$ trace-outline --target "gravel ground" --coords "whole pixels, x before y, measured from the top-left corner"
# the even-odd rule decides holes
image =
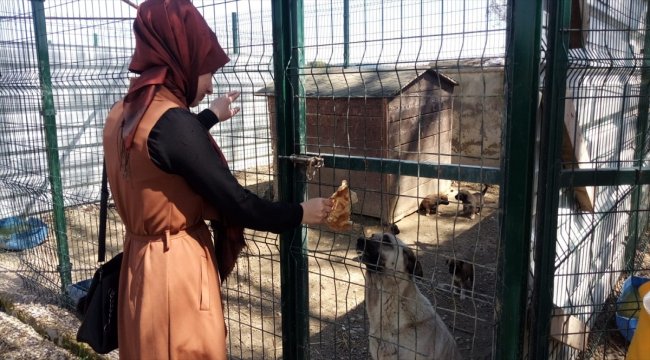
[[[66,350],[59,347],[51,341],[38,334],[31,326],[22,322],[17,318],[0,311],[0,358],[5,359],[25,360],[32,359],[74,359],[79,358]]]
[[[18,265],[16,256],[10,253],[0,253],[0,359],[18,359],[22,360],[35,359],[118,359],[116,351],[106,356],[99,356],[84,344],[77,343],[74,339],[80,323],[76,316],[62,307],[44,301],[25,287],[22,280],[17,274],[16,270]]]

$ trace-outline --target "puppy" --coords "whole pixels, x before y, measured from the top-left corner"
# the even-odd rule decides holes
[[[447,259],[446,264],[448,265],[449,273],[453,275],[453,282],[455,289],[459,289],[460,293],[460,299],[463,300],[465,299],[465,292],[471,293],[473,288],[474,268],[472,263],[466,262],[462,260],[451,259]]]
[[[362,237],[358,238],[356,247],[366,268],[366,285],[365,296],[366,310],[369,321],[369,350],[374,360],[395,359],[461,359],[460,354],[452,335],[429,301],[420,291],[413,280],[413,276],[422,276],[422,268],[411,249],[407,248],[401,240],[391,233],[375,234],[368,238]]]
[[[421,202],[418,209],[418,214],[426,216],[430,214],[437,214],[437,209],[439,205],[449,205],[448,197],[445,195],[438,195],[432,194],[426,196]]]
[[[484,189],[480,192],[471,193],[466,190],[461,190],[455,195],[455,199],[456,199],[462,202],[463,206],[462,214],[470,219],[474,219],[475,215],[480,213],[481,209],[483,206],[483,199],[486,192],[489,186],[486,183]]]

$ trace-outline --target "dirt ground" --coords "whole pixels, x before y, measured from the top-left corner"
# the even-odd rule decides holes
[[[485,208],[474,220],[455,215],[462,207],[450,195],[451,205],[440,206],[438,215],[423,216],[414,212],[396,223],[400,230],[398,237],[414,250],[423,267],[424,277],[415,279],[420,289],[430,300],[456,339],[459,348],[467,359],[483,359],[492,357],[495,334],[495,317],[496,273],[498,252],[498,186],[491,186],[485,197]],[[308,285],[309,351],[311,359],[368,359],[368,322],[364,307],[364,267],[357,261],[356,242],[358,237],[383,230],[379,219],[353,215],[355,226],[346,233],[334,232],[325,227],[311,227],[305,233]],[[248,246],[240,258],[234,273],[224,285],[223,291],[228,327],[229,352],[232,359],[281,359],[283,354],[282,333],[281,267],[278,235],[247,230]],[[96,232],[98,221],[98,205],[91,204],[68,209],[66,213],[73,283],[90,278],[96,267]],[[463,301],[451,291],[452,278],[444,261],[450,258],[462,259],[473,263],[475,270],[474,293]],[[237,173],[237,178],[250,190],[262,196],[269,196],[269,178],[266,171]],[[123,228],[114,209],[110,209],[108,227],[108,256],[119,251]],[[57,273],[52,271],[52,264],[33,260],[33,270],[51,280],[54,290],[58,285]],[[26,260],[30,257],[56,259],[52,240],[44,245],[23,254]],[[454,189],[480,190],[480,184],[453,184]]]
[[[437,215],[423,216],[415,212],[398,221],[399,237],[414,251],[423,266],[424,276],[416,279],[417,285],[434,306],[454,336],[459,348],[466,359],[493,359],[496,336],[496,307],[499,242],[498,213],[499,187],[491,186],[486,194],[484,210],[473,220],[457,215],[462,207],[450,196],[451,204],[440,207]],[[375,218],[353,215],[354,227],[348,232],[334,232],[323,226],[306,229],[304,238],[307,280],[308,352],[311,359],[368,359],[368,321],[365,311],[364,267],[357,261],[356,239],[362,236],[388,229]],[[230,359],[279,359],[283,357],[280,240],[276,234],[247,230],[248,246],[240,258],[234,273],[224,285],[223,292],[227,320]],[[95,203],[66,209],[66,216],[73,283],[90,278],[96,268],[96,243],[99,208]],[[575,355],[579,360],[604,359],[624,359],[627,344],[618,331],[615,322],[615,303],[625,276],[620,277],[618,284],[593,324],[587,351]],[[18,254],[38,278],[31,280],[54,292],[59,291],[55,243],[50,239],[43,245]],[[451,291],[452,278],[445,261],[452,258],[466,260],[475,265],[474,293],[464,300]],[[237,177],[246,188],[262,196],[270,196],[269,169],[237,173]],[[108,256],[120,251],[123,228],[114,209],[110,207],[108,227]],[[480,191],[480,184],[454,183],[451,188]],[[639,253],[644,269],[650,269],[650,255]],[[650,276],[650,270],[635,273],[641,276]],[[44,218],[50,225],[53,219]]]
[[[447,206],[441,206],[438,215],[421,216],[415,212],[397,222],[400,232],[399,237],[414,250],[423,266],[424,276],[417,281],[420,290],[427,296],[452,332],[461,351],[467,359],[483,359],[492,357],[492,346],[495,336],[495,300],[498,245],[498,187],[492,185],[485,196],[485,209],[473,220],[456,215],[461,208],[459,204],[453,202]],[[307,250],[309,294],[309,350],[311,359],[331,359],[336,358],[367,359],[368,324],[364,306],[364,269],[357,260],[356,241],[357,237],[384,230],[379,219],[355,215],[353,229],[345,233],[335,233],[324,227],[311,228],[307,232],[306,242]],[[251,232],[249,245],[244,256],[240,259],[235,277],[227,282],[225,290],[229,321],[231,354],[235,359],[280,358],[282,354],[281,330],[279,242],[275,234]],[[461,259],[472,262],[475,268],[474,295],[462,300],[451,292],[452,278],[444,261],[450,258]],[[478,184],[454,184],[455,189],[481,190]],[[252,187],[251,191],[262,191],[265,187]]]

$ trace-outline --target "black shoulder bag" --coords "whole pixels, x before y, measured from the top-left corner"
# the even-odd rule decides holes
[[[79,300],[77,310],[83,319],[76,337],[77,341],[84,342],[91,346],[97,353],[104,354],[110,352],[118,347],[117,326],[117,312],[119,277],[122,258],[121,252],[109,261],[101,265],[94,275],[86,295]],[[107,177],[105,163],[103,166],[100,204],[98,246],[98,261],[102,263],[105,259],[106,245],[106,229],[108,198]]]

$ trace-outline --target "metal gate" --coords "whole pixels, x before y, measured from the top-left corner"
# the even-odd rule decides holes
[[[545,1],[497,0],[231,1],[194,0],[232,59],[215,77],[215,94],[240,89],[242,113],[213,130],[238,179],[247,189],[266,199],[300,202],[309,197],[330,195],[345,179],[359,200],[352,207],[352,227],[340,232],[324,226],[304,227],[279,235],[247,230],[248,246],[223,289],[230,357],[242,359],[277,358],[297,359],[370,358],[369,343],[377,337],[365,308],[369,296],[384,296],[389,290],[368,294],[366,267],[358,259],[357,239],[377,232],[395,232],[421,265],[422,274],[401,274],[415,284],[440,317],[464,358],[485,359],[605,358],[624,355],[627,343],[616,321],[621,318],[617,303],[622,284],[629,276],[650,277],[647,254],[649,189],[648,88],[649,84],[648,1],[549,0]],[[0,3],[0,40],[4,44],[0,69],[0,219],[33,218],[47,224],[46,242],[32,248],[0,252],[3,261],[18,259],[21,273],[38,293],[71,306],[71,286],[93,275],[95,262],[101,158],[100,130],[110,104],[124,94],[129,74],[126,68],[132,48],[131,24],[138,1],[11,1]],[[111,210],[109,228],[109,252],[120,251],[122,230],[118,216]],[[466,289],[454,281],[454,263],[462,261],[473,269],[473,280]],[[475,213],[461,202],[463,192],[481,193],[480,212]],[[426,198],[438,208],[422,207]]]
[[[648,114],[648,2],[623,2],[549,1],[543,13],[544,27],[542,67],[543,77],[539,134],[539,164],[533,240],[533,276],[530,319],[531,339],[530,357],[577,358],[596,358],[624,354],[627,343],[618,332],[627,330],[629,323],[620,323],[622,311],[617,300],[622,282],[631,275],[648,277],[646,255],[648,242]]]

